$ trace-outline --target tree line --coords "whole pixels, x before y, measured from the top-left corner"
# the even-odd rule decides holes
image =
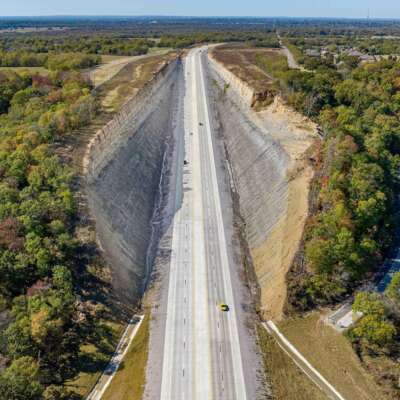
[[[150,39],[142,38],[119,37],[110,35],[106,36],[91,34],[93,35],[73,36],[44,36],[20,37],[22,36],[0,38],[0,49],[3,53],[12,52],[19,52],[33,54],[39,57],[49,53],[51,54],[68,53],[96,54],[101,55],[117,55],[132,56],[146,54],[150,48],[157,45],[155,41]]]
[[[156,46],[162,47],[181,48],[192,46],[196,44],[207,43],[239,42],[245,42],[252,46],[261,47],[266,47],[279,48],[279,41],[274,31],[259,32],[247,31],[238,32],[236,31],[228,31],[226,32],[199,32],[179,34],[162,35]]]
[[[100,64],[101,58],[99,55],[78,53],[76,52],[72,53],[52,54],[28,52],[20,50],[21,51],[0,51],[0,67],[43,67],[53,71],[62,70],[69,70],[89,68]]]

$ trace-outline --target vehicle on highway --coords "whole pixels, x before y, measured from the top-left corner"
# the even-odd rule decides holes
[[[201,122],[199,122],[199,126],[203,126],[203,123]]]
[[[219,305],[221,311],[225,312],[229,311],[229,306],[227,304],[223,303],[221,303],[220,306]]]

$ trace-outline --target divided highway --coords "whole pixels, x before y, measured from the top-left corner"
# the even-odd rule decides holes
[[[181,150],[178,168],[183,168],[182,178],[176,191],[176,213],[174,218],[165,337],[164,343],[163,366],[160,399],[165,400],[206,400],[210,399],[243,400],[247,398],[239,336],[228,257],[228,249],[225,235],[215,159],[202,64],[201,59],[204,49],[192,49],[188,55],[185,63],[184,136],[185,155]],[[219,305],[226,302],[231,309],[227,312],[221,311]]]

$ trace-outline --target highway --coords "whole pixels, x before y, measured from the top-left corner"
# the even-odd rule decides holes
[[[215,159],[217,155],[213,147],[212,134],[205,86],[203,66],[201,60],[206,50],[197,48],[190,51],[185,62],[184,139],[178,160],[180,171],[176,191],[176,212],[174,218],[168,290],[168,297],[160,400],[206,400],[210,399],[243,400],[247,398],[239,336],[229,264],[228,249],[225,234]],[[227,312],[220,311],[219,303],[227,303],[231,309]]]

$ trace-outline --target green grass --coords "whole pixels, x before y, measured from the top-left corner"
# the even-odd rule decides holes
[[[101,375],[105,367],[106,367],[123,331],[124,324],[116,322],[106,321],[108,322],[103,322],[104,329],[99,334],[99,338],[97,343],[87,343],[81,346],[80,350],[79,361],[81,369],[80,373],[73,379],[66,382],[65,385],[68,389],[84,397],[88,395]]]
[[[309,379],[297,366],[291,359],[279,346],[273,337],[268,334],[264,327],[260,325],[257,327],[258,332],[259,342],[263,357],[267,378],[270,381],[273,393],[274,400],[326,400],[326,395],[312,382]]]
[[[117,60],[122,59],[124,59],[132,57],[141,57],[139,56],[135,56],[115,55],[101,55],[101,61],[102,63],[106,63]],[[148,51],[147,55],[160,55],[168,53],[168,52],[173,50],[172,48],[168,48],[151,47]]]
[[[147,313],[126,355],[114,377],[110,385],[104,394],[101,400],[141,400],[143,395],[145,380],[145,372],[148,358],[149,336],[149,329],[150,317]]]
[[[101,55],[101,61],[102,63],[106,63],[117,60],[122,59],[128,58],[128,56],[112,55]]]
[[[283,40],[283,44],[289,49],[293,56],[295,60],[295,61],[299,63],[304,57],[300,49],[296,46],[292,44],[287,40]]]
[[[26,71],[30,73],[37,73],[44,74],[48,74],[49,72],[46,68],[42,67],[0,67],[0,71],[8,71],[21,72]]]
[[[255,60],[257,66],[266,72],[266,73],[274,78],[278,78],[280,73],[288,70],[288,65],[286,56],[280,53],[276,52],[262,53],[261,52],[256,54]]]
[[[347,338],[342,334],[338,332],[324,322],[324,316],[317,312],[303,318],[299,318],[287,320],[279,324],[280,330],[315,368],[347,399],[368,400],[383,400],[389,398],[384,393],[381,387],[375,383],[373,377],[366,372]]]

